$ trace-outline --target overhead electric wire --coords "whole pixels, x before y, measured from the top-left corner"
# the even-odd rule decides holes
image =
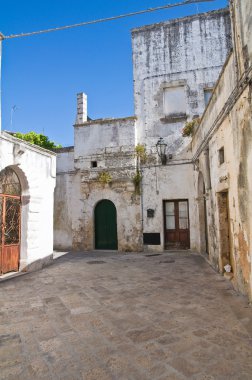
[[[125,14],[110,17],[83,22],[74,24],[42,30],[24,33],[8,35],[1,35],[2,39],[9,39],[25,37],[53,32],[75,28],[88,25],[102,23],[115,20],[134,16],[157,11],[186,5],[207,2],[211,2],[216,0],[186,0],[172,4],[168,4],[166,5],[133,12]]]

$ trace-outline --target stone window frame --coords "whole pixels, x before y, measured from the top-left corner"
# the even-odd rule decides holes
[[[186,121],[188,117],[189,113],[189,103],[188,94],[189,88],[186,80],[178,80],[174,81],[166,81],[162,83],[160,87],[160,91],[162,95],[162,113],[163,115],[160,120],[163,122],[170,123],[176,123],[182,121]],[[165,89],[171,88],[175,88],[177,87],[184,87],[185,95],[185,100],[186,108],[185,113],[171,114],[173,115],[166,115],[164,111],[164,97]]]

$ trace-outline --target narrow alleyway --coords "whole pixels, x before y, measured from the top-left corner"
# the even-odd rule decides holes
[[[101,253],[68,254],[57,259],[54,264],[42,270],[0,283],[0,379],[74,379],[96,380],[147,379],[172,380],[193,379],[204,380],[221,379],[250,380],[252,376],[252,310],[244,298],[236,294],[229,282],[219,275],[199,256],[184,252],[165,253],[160,255]]]

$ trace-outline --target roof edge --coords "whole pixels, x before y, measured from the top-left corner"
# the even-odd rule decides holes
[[[96,119],[84,122],[85,123],[78,124],[74,124],[74,127],[89,126],[87,125],[98,124],[103,124],[115,122],[121,121],[132,120],[137,120],[137,116],[127,116],[129,117],[113,118],[104,118]]]
[[[171,19],[166,21],[158,22],[160,23],[149,24],[131,29],[131,34],[133,34],[146,30],[150,30],[161,26],[166,25],[183,22],[184,21],[199,19],[204,17],[205,18],[209,16],[213,16],[217,14],[226,14],[230,13],[229,7],[224,7],[226,8],[221,8],[216,10],[195,14],[189,16],[185,16],[180,18]]]
[[[49,156],[51,155],[54,156],[57,154],[52,151],[47,149],[46,149],[34,144],[30,143],[27,141],[17,138],[7,131],[1,131],[0,133],[0,137],[4,138],[4,139],[14,143],[20,143],[27,146],[27,148],[42,154]]]
[[[65,147],[59,148],[54,148],[53,151],[54,152],[57,154],[60,153],[73,152],[74,150],[74,146],[69,146]]]

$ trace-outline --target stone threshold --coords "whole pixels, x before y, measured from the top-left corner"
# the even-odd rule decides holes
[[[29,272],[25,272],[19,271],[21,272],[9,272],[4,274],[0,276],[0,282],[21,276],[26,274]]]
[[[39,259],[29,264],[17,272],[9,272],[4,274],[0,276],[0,282],[1,282],[15,278],[32,272],[40,270],[52,264],[54,260],[53,254],[50,255],[45,257],[41,259]]]

